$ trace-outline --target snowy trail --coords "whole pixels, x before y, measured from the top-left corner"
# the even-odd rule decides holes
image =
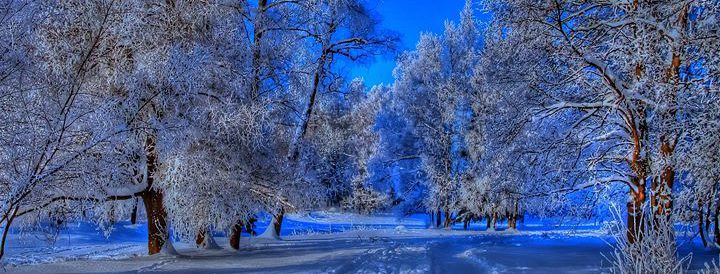
[[[317,235],[304,240],[300,236],[288,237],[282,241],[258,239],[244,239],[244,248],[237,252],[225,248],[221,250],[200,250],[180,243],[177,248],[183,255],[174,257],[160,256],[127,257],[119,259],[102,258],[90,260],[75,260],[33,265],[24,265],[7,268],[12,273],[140,273],[166,272],[179,273],[557,273],[561,272],[584,273],[598,273],[602,266],[600,253],[610,250],[601,240],[590,243],[571,237],[566,240],[554,238],[554,244],[543,243],[542,239],[534,235],[497,235],[467,232],[429,230],[409,231],[402,234],[392,230],[344,232],[336,235]]]
[[[424,229],[421,220],[403,220],[402,225],[390,228],[394,220],[384,217],[356,218],[357,223],[343,224],[340,214],[323,213],[304,218],[292,216],[288,220],[288,231],[283,230],[283,240],[242,237],[240,251],[231,250],[227,245],[227,239],[218,236],[215,240],[224,248],[217,250],[204,250],[187,243],[175,243],[179,256],[156,255],[146,257],[146,232],[142,226],[119,225],[109,238],[103,238],[92,226],[80,225],[74,227],[52,248],[41,246],[30,237],[25,241],[14,239],[9,254],[4,260],[6,271],[12,273],[252,273],[264,274],[285,273],[299,274],[310,273],[454,273],[596,273],[607,272],[608,263],[604,261],[602,254],[609,254],[612,248],[604,241],[604,237],[597,227],[561,227],[524,225],[519,233],[486,232],[475,227],[472,231],[433,229]],[[702,263],[717,257],[717,253],[699,248],[697,243],[681,247],[681,253],[694,252],[692,269],[702,268]]]

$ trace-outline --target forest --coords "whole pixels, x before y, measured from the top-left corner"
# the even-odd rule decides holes
[[[410,46],[377,9],[391,2],[412,14],[414,1],[329,0],[0,0],[0,268],[8,272],[83,273],[139,272],[304,273],[576,273],[720,273],[720,0],[476,0],[430,1],[428,5],[460,4],[456,19],[440,20],[441,32],[423,31]],[[368,83],[351,71],[381,60],[393,61],[392,83]],[[535,262],[539,268],[503,262],[511,256],[532,258],[531,245],[571,244],[569,248],[545,249],[537,255],[567,258]],[[585,252],[591,268],[563,268],[576,251]],[[27,259],[40,253],[55,258],[48,261]],[[93,249],[82,256],[62,249]],[[484,253],[507,249],[508,255]],[[329,247],[335,256],[318,253]],[[130,269],[115,268],[125,261]]]

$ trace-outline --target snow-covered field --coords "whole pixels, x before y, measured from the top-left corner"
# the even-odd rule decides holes
[[[143,226],[117,225],[115,231],[107,238],[90,224],[75,224],[67,228],[52,246],[46,244],[39,232],[23,236],[15,234],[11,235],[9,252],[3,262],[5,271],[16,273],[126,273],[153,272],[194,273],[594,273],[607,272],[608,262],[603,258],[613,250],[597,225],[577,225],[555,226],[534,222],[520,226],[520,231],[512,233],[504,231],[486,232],[481,224],[474,224],[469,231],[425,228],[425,216],[419,215],[400,220],[386,214],[369,217],[336,213],[317,212],[303,215],[290,215],[285,223],[282,240],[243,237],[240,251],[230,250],[221,234],[216,239],[222,248],[214,250],[197,249],[192,244],[176,242],[175,246],[181,255],[145,255],[146,230]],[[693,251],[692,269],[697,269],[717,255],[712,251],[705,251],[695,241],[683,242],[680,249],[683,254]],[[268,220],[261,220],[258,225],[260,231]]]

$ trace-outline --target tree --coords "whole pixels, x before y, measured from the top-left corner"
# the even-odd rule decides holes
[[[334,89],[328,87],[334,84],[342,83],[333,67],[340,60],[351,62],[361,61],[384,53],[389,49],[393,49],[397,39],[395,35],[378,28],[379,21],[373,13],[366,7],[364,2],[355,0],[313,0],[300,5],[299,25],[290,28],[302,38],[303,46],[307,55],[303,58],[307,67],[300,71],[307,72],[307,77],[299,77],[290,81],[290,85],[299,95],[298,119],[291,120],[295,125],[294,132],[291,136],[287,150],[287,165],[291,169],[297,169],[299,175],[293,181],[307,182],[309,178],[302,178],[307,172],[306,165],[301,162],[308,160],[301,157],[301,153],[308,142],[305,138],[308,133],[319,96],[324,92],[330,92]],[[272,231],[268,233],[278,237],[286,208],[282,205],[278,205],[274,211]]]
[[[168,234],[162,190],[155,184],[162,147],[173,141],[160,134],[169,128],[170,123],[183,115],[176,107],[202,95],[179,93],[172,78],[179,72],[170,68],[173,54],[188,50],[208,37],[212,28],[211,18],[222,18],[221,10],[202,3],[93,1],[89,2],[66,1],[62,3],[42,3],[38,9],[39,25],[32,35],[37,38],[37,46],[26,52],[33,62],[33,75],[49,77],[34,77],[30,82],[35,89],[21,91],[13,101],[38,109],[26,108],[14,115],[13,124],[34,128],[25,142],[7,146],[9,155],[17,154],[18,150],[27,150],[27,162],[35,165],[12,169],[26,175],[5,175],[15,182],[5,201],[6,209],[3,220],[10,220],[18,217],[43,219],[43,215],[62,211],[74,214],[62,218],[80,218],[90,207],[104,208],[106,202],[143,198],[148,218],[149,253],[158,253],[167,241]],[[23,133],[15,131],[14,136],[21,137]],[[95,216],[102,223],[104,216]],[[10,157],[14,162],[23,160]],[[93,210],[97,215],[103,211]]]
[[[329,201],[340,204],[347,209],[365,212],[371,212],[387,205],[387,199],[383,194],[376,191],[369,184],[370,178],[369,161],[376,155],[379,144],[379,136],[374,130],[378,111],[385,99],[386,94],[382,94],[386,89],[379,86],[373,87],[368,93],[362,79],[355,79],[350,84],[347,91],[338,95],[328,94],[329,100],[321,100],[308,135],[317,154],[317,166],[312,169],[325,171],[317,175],[321,181],[326,181],[330,191]]]
[[[689,48],[708,48],[714,39],[706,35],[711,16],[704,15],[704,9],[712,9],[712,4],[683,2],[663,3],[615,3],[602,1],[591,3],[580,3],[557,1],[550,3],[531,3],[527,1],[507,1],[502,3],[487,3],[497,20],[509,29],[509,34],[526,37],[524,46],[533,50],[538,49],[549,53],[552,59],[538,67],[537,88],[551,98],[545,106],[546,116],[566,111],[577,113],[573,128],[594,137],[592,141],[606,143],[614,148],[593,157],[592,172],[600,183],[621,182],[630,188],[630,201],[627,206],[628,214],[628,237],[633,241],[638,237],[642,220],[642,209],[648,195],[657,214],[670,214],[666,209],[671,205],[672,168],[666,159],[672,155],[673,140],[677,140],[676,127],[661,125],[677,123],[677,92],[679,60],[684,58],[689,65],[707,56]],[[697,11],[696,31],[688,32],[687,11]],[[652,166],[655,160],[666,162],[661,169]],[[656,141],[665,151],[651,149]],[[653,182],[649,193],[646,184],[649,180]],[[695,46],[680,46],[692,40]],[[689,34],[698,35],[695,39],[687,39]],[[679,58],[681,52],[690,54]]]
[[[478,58],[477,46],[478,34],[472,8],[472,2],[468,1],[461,15],[461,23],[457,26],[447,21],[445,33],[442,37],[430,34],[423,34],[414,52],[405,53],[399,60],[394,73],[396,78],[394,95],[397,106],[412,126],[418,136],[423,137],[420,152],[422,159],[422,168],[428,179],[430,193],[425,205],[433,210],[440,216],[440,211],[445,213],[444,227],[449,227],[452,223],[451,215],[457,203],[461,172],[464,168],[463,157],[463,145],[460,132],[467,119],[468,103],[464,98],[470,94],[473,71]]]

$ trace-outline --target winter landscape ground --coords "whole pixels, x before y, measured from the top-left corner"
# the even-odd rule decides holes
[[[485,231],[484,225],[473,224],[467,232],[460,227],[449,229],[427,229],[427,217],[419,214],[398,220],[390,214],[369,216],[324,212],[289,215],[281,241],[261,236],[242,238],[240,250],[236,251],[227,246],[227,238],[219,234],[215,238],[218,248],[200,249],[193,243],[174,242],[177,254],[160,254],[148,256],[146,249],[146,229],[144,225],[118,224],[107,238],[91,224],[70,224],[57,238],[53,245],[46,244],[47,235],[40,233],[29,233],[20,237],[14,234],[3,270],[11,273],[131,273],[154,272],[191,273],[609,273],[609,261],[603,258],[613,253],[612,240],[602,228],[602,224],[573,222],[559,226],[556,221],[531,220],[512,233],[501,226],[497,231]],[[716,253],[689,237],[681,237],[679,252],[682,256],[692,253],[692,260],[688,265],[689,270],[704,269],[703,264],[712,260]],[[259,228],[267,224],[267,220],[258,224]]]

